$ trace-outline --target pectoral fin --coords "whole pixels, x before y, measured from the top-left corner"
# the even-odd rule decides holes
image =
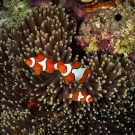
[[[82,105],[86,103],[86,101],[83,97],[80,101]]]
[[[65,82],[67,85],[72,82],[74,81],[74,75],[75,74],[72,73],[68,74],[68,75],[64,77]]]
[[[70,84],[69,83],[67,80],[66,76],[64,76],[64,80],[66,85]]]
[[[35,75],[40,75],[41,71],[37,70],[35,70]]]

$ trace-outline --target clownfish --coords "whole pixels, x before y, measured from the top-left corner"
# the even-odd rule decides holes
[[[52,118],[56,120],[57,120],[57,116],[53,116],[53,113],[49,111],[39,110],[40,105],[36,103],[32,102],[29,102],[27,105],[28,108],[32,113],[33,114],[38,117]]]
[[[78,101],[82,103],[80,104],[83,104],[87,102],[92,102],[93,100],[92,96],[87,94],[86,92],[75,92],[72,94],[66,94],[65,96],[66,98],[70,98],[74,101]]]
[[[85,83],[89,76],[93,74],[93,73],[90,69],[86,68],[82,68],[81,65],[81,63],[80,62],[76,62],[71,64],[65,64],[61,61],[60,60],[57,64],[57,67],[62,76],[64,76],[65,83],[68,85],[70,83],[74,81],[76,81],[80,83]]]
[[[54,64],[50,59],[45,58],[45,56],[40,54],[35,57],[32,57],[28,59],[25,61],[28,66],[33,68],[35,70],[35,74],[38,75],[42,72],[40,71],[45,71],[49,73],[53,73],[55,69]]]

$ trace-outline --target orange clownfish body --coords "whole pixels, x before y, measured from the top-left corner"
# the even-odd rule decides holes
[[[57,67],[59,71],[64,77],[65,82],[67,85],[72,82],[74,81],[78,81],[80,83],[85,83],[87,79],[91,74],[92,76],[92,72],[91,70],[87,68],[83,68],[82,69],[81,64],[80,62],[76,62],[71,64],[64,64],[64,63],[60,61],[60,62],[57,63]]]
[[[26,60],[26,64],[30,67],[31,67],[35,70],[35,74],[38,75],[42,72],[40,71],[45,71],[49,73],[53,73],[54,71],[54,63],[50,61],[52,60],[45,58],[45,56],[40,54],[38,56],[34,57],[32,57]]]
[[[92,99],[91,95],[89,95],[85,92],[75,92],[72,94],[66,94],[66,98],[70,98],[74,101],[78,101],[82,103],[80,104],[83,104],[87,102],[92,102],[93,101],[93,97]]]

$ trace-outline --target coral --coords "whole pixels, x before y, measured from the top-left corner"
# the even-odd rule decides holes
[[[128,43],[131,40],[134,40],[135,32],[135,27],[134,23],[135,15],[134,17],[135,10],[133,6],[132,7],[128,1],[125,1],[115,7],[110,9],[103,9],[99,11],[97,11],[92,14],[91,14],[90,18],[88,22],[84,22],[80,25],[79,32],[79,36],[78,34],[75,38],[80,45],[81,45],[84,50],[87,50],[84,48],[88,47],[90,42],[93,37],[96,37],[97,41],[97,45],[99,50],[103,50],[107,48],[111,53],[115,50],[116,43],[119,42],[117,41],[124,42],[126,39]],[[89,43],[85,44],[85,47],[83,43],[86,38]],[[131,50],[130,48],[128,54],[132,52],[132,48]],[[121,46],[120,48],[122,48]],[[129,41],[128,40],[129,38]]]
[[[97,0],[60,0],[59,3],[59,5],[65,8],[66,8],[66,10],[73,16],[71,17],[77,21],[75,22],[81,22],[79,21],[87,22],[91,15],[90,13],[89,15],[89,13],[97,11],[101,9],[105,9],[109,8],[109,9],[115,6],[115,4],[114,0],[109,1]]]
[[[115,36],[110,32],[108,30],[104,29],[104,31],[100,31],[100,30],[98,27],[96,31],[93,29],[91,27],[89,23],[87,24],[88,23],[83,23],[80,27],[80,35],[76,36],[75,37],[77,43],[85,50],[88,50],[85,48],[89,48],[91,44],[89,43],[91,43],[93,38],[96,38],[96,42],[98,50],[105,50],[106,48],[112,53],[114,51],[114,47],[116,44],[118,40],[116,36]],[[98,22],[94,23],[98,26],[99,24]]]
[[[34,7],[37,6],[38,7],[42,5],[43,6],[48,6],[49,2],[49,0],[32,0],[32,3]]]
[[[7,27],[11,27],[15,25],[15,27],[18,23],[19,22],[25,18],[28,12],[31,12],[30,5],[31,1],[30,3],[30,0],[22,0],[24,1],[19,0],[15,0],[9,1],[11,0],[5,0],[3,4],[3,7],[6,8],[6,11],[2,11],[4,12],[1,17],[2,19],[6,19],[4,23],[2,24],[5,25]]]
[[[77,38],[76,38],[79,45],[81,44],[81,47],[85,49],[88,45],[89,43],[90,45],[90,40],[88,36],[77,36]]]
[[[75,0],[60,0],[59,3],[59,5],[65,8],[71,15],[72,19],[76,21],[77,22],[81,21],[82,20],[87,20],[88,19],[90,15],[86,13],[82,10],[82,7],[86,4],[81,4],[83,3]],[[89,5],[88,2],[86,5],[88,6],[93,4],[93,2],[93,0],[91,4],[91,1]],[[97,0],[94,1],[95,2]]]
[[[59,0],[59,6],[63,6],[66,2],[66,0]],[[71,0],[69,0],[69,1],[70,1]]]

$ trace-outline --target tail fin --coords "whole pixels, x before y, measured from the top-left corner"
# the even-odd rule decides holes
[[[79,81],[79,83],[85,83],[89,75],[91,75],[91,70],[87,69],[86,68],[85,72],[84,72],[82,77]]]
[[[40,105],[34,102],[31,102],[27,103],[28,110],[29,109],[30,109],[34,106],[39,107]]]
[[[66,93],[65,98],[72,98],[73,94],[67,94]]]
[[[65,98],[69,98],[69,94],[67,94],[66,93]]]
[[[91,96],[88,100],[89,102],[93,102],[93,98]]]
[[[30,109],[33,104],[34,106],[34,102],[29,102],[27,105],[28,109]]]

